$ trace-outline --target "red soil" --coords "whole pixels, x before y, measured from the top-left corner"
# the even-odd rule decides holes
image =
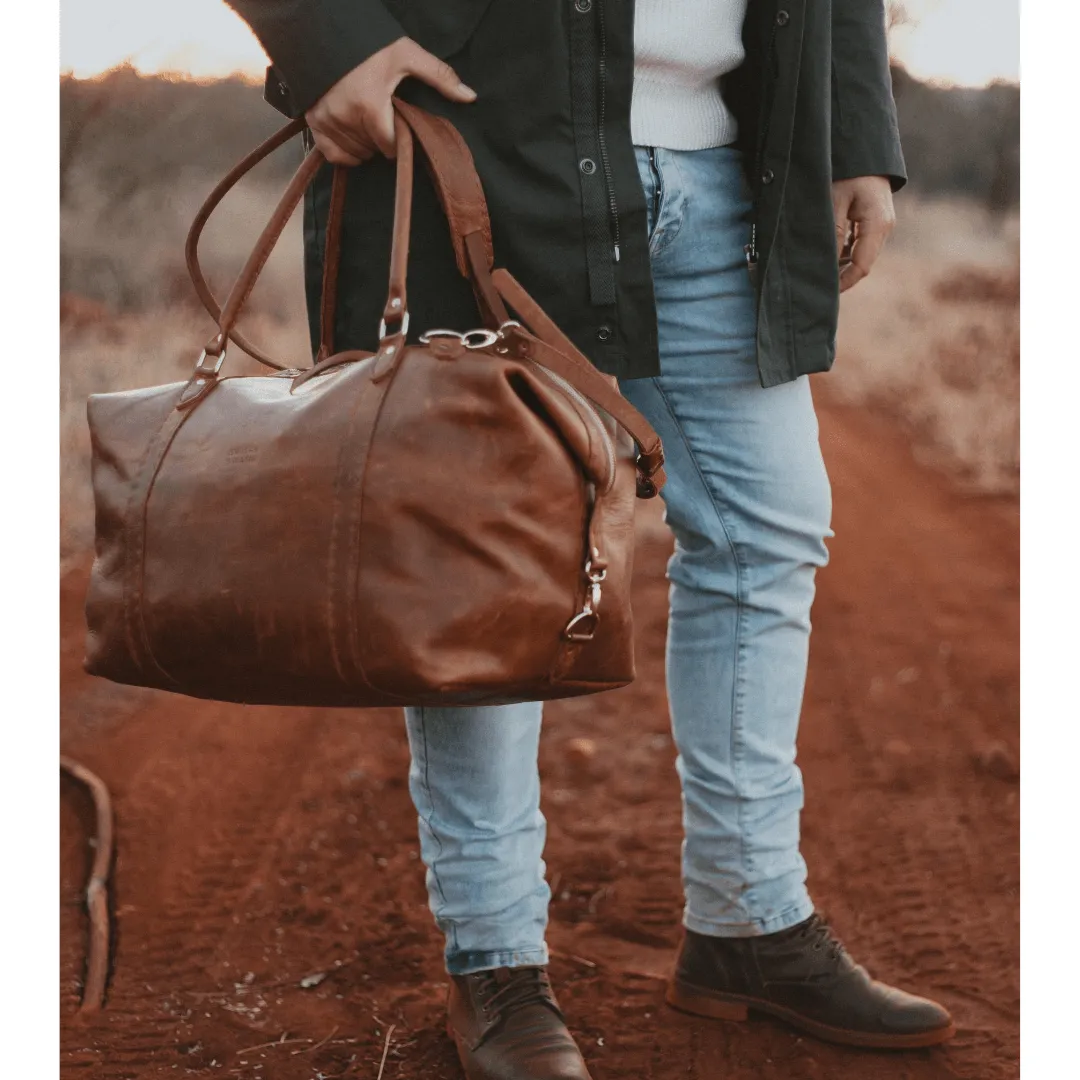
[[[555,889],[550,928],[553,979],[595,1078],[734,1080],[927,1080],[950,1077],[996,1080],[1018,1076],[1018,536],[1016,503],[961,497],[944,478],[917,468],[903,439],[873,416],[824,406],[821,426],[837,500],[832,565],[821,575],[800,758],[808,787],[803,839],[813,895],[858,958],[880,977],[944,1000],[958,1018],[959,1034],[946,1048],[890,1054],[825,1046],[766,1019],[725,1025],[677,1014],[662,1004],[663,980],[679,936],[679,802],[663,687],[667,538],[656,505],[643,505],[636,597],[639,679],[625,691],[549,705],[542,748],[549,873]],[[399,715],[221,705],[112,685],[81,673],[83,569],[62,581],[62,746],[107,780],[115,800],[119,850],[114,873],[115,955],[107,1007],[91,1022],[76,1018],[87,928],[80,903],[93,818],[84,791],[62,779],[60,1003],[64,1078],[246,1077],[279,1080],[377,1076],[389,1025],[394,1025],[384,1076],[438,1080],[460,1076],[442,1025],[441,941],[427,912],[414,818],[406,787],[407,751]],[[570,741],[581,735],[596,742],[595,768]]]

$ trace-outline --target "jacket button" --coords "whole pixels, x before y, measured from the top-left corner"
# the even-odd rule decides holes
[[[594,160],[586,157],[579,162],[580,171],[585,175],[591,175],[595,173],[597,168],[596,164]]]
[[[765,168],[761,175],[761,182],[766,185],[771,184],[776,176],[771,168]]]
[[[779,10],[776,15],[775,20],[776,25],[782,27],[787,25],[790,20],[790,15],[788,11],[784,10]]]
[[[575,7],[578,12],[583,13],[588,13],[592,7],[592,0],[575,0]]]
[[[610,340],[612,336],[612,329],[608,326],[604,325],[597,329],[596,334],[597,339],[601,342],[606,342]]]

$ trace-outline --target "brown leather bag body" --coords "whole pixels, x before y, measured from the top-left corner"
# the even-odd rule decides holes
[[[193,225],[187,250],[197,290],[220,326],[188,382],[92,396],[88,403],[96,516],[96,556],[87,599],[87,671],[112,680],[227,701],[311,706],[466,705],[549,699],[616,688],[634,679],[631,591],[634,498],[654,496],[663,482],[661,442],[645,420],[560,332],[506,271],[494,270],[486,203],[467,147],[449,122],[396,101],[398,180],[389,294],[376,352],[333,352],[330,340],[344,182],[336,172],[325,266],[322,345],[314,368],[226,378],[220,372],[229,339],[266,363],[279,367],[233,328],[237,315],[281,230],[323,158],[313,150],[296,174],[222,309],[214,301],[194,258],[200,232],[215,204],[248,168],[301,129],[296,121],[246,158],[215,189]],[[415,135],[425,154],[450,225],[460,271],[471,281],[486,327],[464,333],[435,329],[407,346],[406,274]]]

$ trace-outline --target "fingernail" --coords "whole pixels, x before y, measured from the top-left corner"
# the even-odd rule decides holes
[[[475,99],[477,96],[477,92],[463,82],[459,82],[458,90],[471,99]]]

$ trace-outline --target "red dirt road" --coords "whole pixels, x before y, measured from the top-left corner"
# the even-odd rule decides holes
[[[943,999],[955,1013],[960,1034],[944,1049],[886,1054],[825,1046],[765,1019],[725,1025],[676,1014],[662,1005],[662,982],[679,934],[679,800],[663,688],[667,535],[652,504],[641,527],[636,589],[639,679],[622,692],[549,705],[542,748],[549,873],[554,889],[550,933],[555,984],[596,1079],[703,1080],[1004,1080],[1018,1076],[1018,533],[1016,503],[963,498],[945,480],[914,465],[904,439],[876,417],[824,405],[821,425],[836,501],[832,565],[821,574],[800,757],[808,788],[803,840],[813,895],[858,958],[880,977]],[[62,1076],[68,1078],[238,1077],[283,1080],[377,1076],[390,1024],[386,1079],[449,1080],[460,1075],[442,1024],[441,942],[428,914],[406,781],[407,751],[399,714],[235,707],[114,686],[81,673],[83,571],[62,581],[62,743],[64,752],[99,772],[113,791],[117,820],[114,967],[106,1009],[90,1023],[76,1019],[86,928],[80,902],[93,826],[89,798],[71,781],[61,781],[61,962]],[[598,768],[584,770],[564,748],[581,734],[596,741]]]

